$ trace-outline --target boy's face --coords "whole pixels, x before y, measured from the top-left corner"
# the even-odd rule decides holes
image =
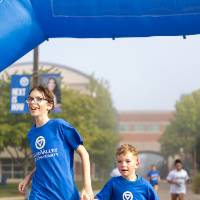
[[[125,154],[121,154],[117,156],[117,166],[119,171],[123,177],[127,179],[131,179],[134,175],[135,177],[135,169],[138,168],[139,162],[138,157],[133,155],[131,152],[129,152],[124,155]]]

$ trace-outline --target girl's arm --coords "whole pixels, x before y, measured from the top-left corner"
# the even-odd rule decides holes
[[[90,164],[89,155],[87,151],[83,145],[79,145],[77,149],[78,150],[76,150],[80,157],[82,161],[82,165],[83,181],[83,189],[81,195],[81,200],[91,200],[95,197],[94,196],[92,189],[91,183],[90,168]]]
[[[20,183],[19,182],[18,189],[20,193],[25,193],[25,189],[28,188],[26,187],[30,185],[32,178],[33,175],[35,171],[35,167]]]

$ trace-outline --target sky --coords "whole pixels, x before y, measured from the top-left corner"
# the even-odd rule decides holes
[[[188,36],[185,40],[182,36],[170,37],[152,37],[126,38],[111,40],[113,39],[80,39],[62,38],[52,39],[40,45],[40,56],[39,60],[43,62],[50,62],[64,65],[71,67],[89,75],[94,74],[95,78],[107,80],[109,82],[110,90],[114,106],[121,111],[166,111],[175,110],[175,103],[180,100],[181,95],[190,93],[200,88],[200,35]],[[34,53],[30,52],[16,62],[17,63],[32,61]]]

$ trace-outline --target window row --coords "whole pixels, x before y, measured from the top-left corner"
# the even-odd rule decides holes
[[[124,123],[120,123],[119,126],[119,132],[130,132],[128,131],[133,132],[133,131],[136,132],[159,132],[161,130],[161,126],[160,124],[152,123],[142,123],[132,124]]]

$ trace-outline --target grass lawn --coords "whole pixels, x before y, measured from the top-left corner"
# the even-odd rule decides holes
[[[93,191],[97,191],[103,187],[105,183],[105,181],[92,181],[92,187]],[[83,186],[83,183],[80,181],[76,181],[76,185],[77,185],[79,191],[81,191]]]
[[[3,197],[9,197],[24,196],[19,193],[17,187],[18,189],[18,184],[10,183],[6,185],[0,185],[0,198]],[[93,187],[93,189],[94,191],[99,189],[103,187],[101,186],[103,186],[105,182],[93,181],[92,185]],[[77,182],[77,185],[80,192],[82,188],[82,182]]]
[[[6,185],[0,185],[0,197],[11,197],[22,196],[18,191],[17,186],[18,188],[18,184],[8,184]]]

